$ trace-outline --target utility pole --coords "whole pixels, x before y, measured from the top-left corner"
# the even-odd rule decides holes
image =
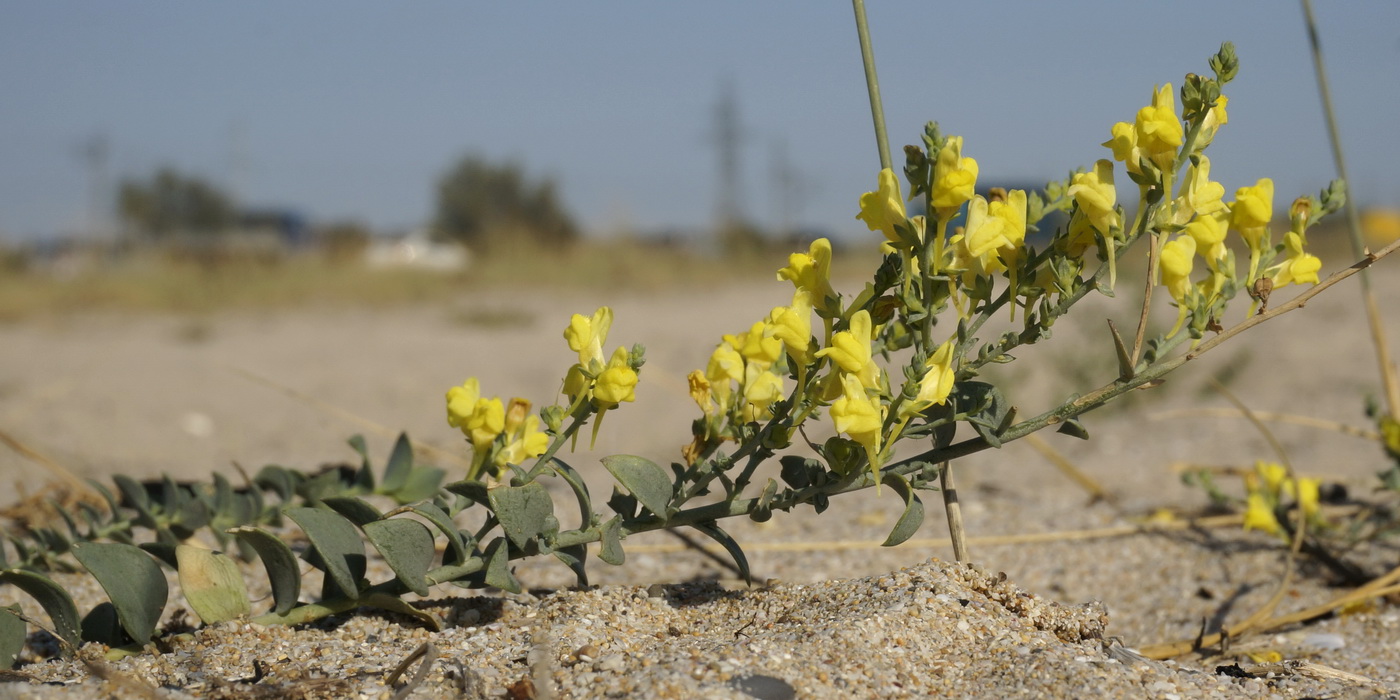
[[[741,143],[744,137],[738,114],[737,99],[732,79],[726,79],[722,85],[713,115],[714,119],[712,137],[718,158],[717,230],[724,244],[731,243],[728,239],[742,228],[743,220],[741,196]]]

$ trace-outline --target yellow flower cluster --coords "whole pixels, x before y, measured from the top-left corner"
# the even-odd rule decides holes
[[[1287,535],[1277,519],[1276,511],[1285,498],[1296,502],[1304,517],[1315,523],[1320,513],[1319,502],[1319,479],[1302,477],[1295,480],[1288,477],[1287,470],[1280,464],[1260,461],[1255,464],[1254,473],[1246,475],[1247,498],[1244,528],[1258,530],[1277,535]]]
[[[449,425],[460,429],[473,445],[474,457],[471,476],[475,476],[489,463],[497,474],[508,464],[519,464],[546,451],[549,440],[548,434],[542,430],[540,417],[530,414],[531,402],[520,398],[513,398],[507,409],[498,397],[486,398],[481,395],[479,381],[475,377],[467,379],[462,385],[450,388],[446,394]]]

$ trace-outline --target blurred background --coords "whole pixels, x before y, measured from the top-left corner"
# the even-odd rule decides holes
[[[641,399],[671,402],[609,425],[644,438],[642,448],[605,428],[598,451],[678,449],[694,411],[684,393],[684,373],[702,364],[720,333],[737,332],[791,294],[772,278],[790,251],[821,235],[834,239],[847,277],[876,259],[876,236],[854,219],[859,194],[874,188],[878,166],[852,9],[846,2],[564,3],[345,2],[197,4],[136,0],[120,3],[0,3],[0,429],[79,473],[203,470],[275,460],[308,467],[364,428],[325,407],[364,416],[385,429],[371,440],[380,455],[401,427],[441,444],[461,440],[443,423],[440,391],[478,374],[487,392],[550,403],[569,359],[559,335],[568,316],[609,302],[619,310],[611,344],[647,343],[651,354]],[[966,138],[964,152],[981,163],[980,185],[1035,186],[1106,157],[1110,124],[1131,119],[1158,85],[1201,71],[1224,40],[1236,43],[1242,70],[1227,91],[1230,121],[1212,146],[1213,177],[1233,189],[1272,176],[1280,209],[1335,177],[1300,7],[1274,1],[1064,4],[1012,0],[995,4],[874,1],[868,7],[892,147],[917,142],[927,120]],[[1322,4],[1318,18],[1356,198],[1383,230],[1400,200],[1400,3]],[[1356,378],[1336,400],[1358,417],[1370,370],[1361,326]],[[0,449],[0,473],[21,479],[34,460]],[[1087,377],[1103,356],[1083,358],[1048,381]],[[1347,264],[1346,253],[1328,257],[1325,273]]]

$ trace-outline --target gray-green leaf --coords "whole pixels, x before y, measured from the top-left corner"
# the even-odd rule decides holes
[[[429,586],[425,577],[434,556],[434,539],[427,527],[414,520],[397,518],[371,522],[364,525],[362,529],[369,540],[380,553],[399,579],[415,593],[425,596],[429,594]]]
[[[667,510],[672,496],[672,486],[670,478],[664,468],[644,458],[630,455],[613,455],[602,459],[603,464],[614,477],[620,483],[649,510],[662,519],[668,518]]]
[[[301,572],[294,553],[280,538],[260,528],[247,526],[230,529],[226,531],[252,547],[262,561],[270,582],[274,603],[273,611],[278,615],[284,615],[298,603],[301,579]]]
[[[329,510],[303,507],[286,508],[285,514],[305,531],[309,540],[320,555],[320,563],[341,595],[352,599],[359,596],[359,579],[364,575],[367,564],[363,542],[351,521]]]
[[[13,584],[35,599],[47,613],[55,627],[54,632],[63,640],[68,643],[68,650],[75,650],[81,643],[81,630],[80,617],[76,605],[71,597],[61,586],[40,574],[24,570],[10,569],[0,572],[0,582]]]
[[[914,535],[921,525],[924,517],[924,507],[916,492],[902,476],[891,472],[886,472],[882,478],[882,483],[889,487],[902,497],[905,503],[904,511],[881,546],[892,547],[902,543]]]
[[[20,606],[17,604],[6,607],[0,607],[0,668],[8,669],[13,667],[26,642],[26,623],[18,616],[21,612]]]
[[[100,583],[114,607],[123,628],[136,643],[143,645],[152,638],[168,597],[168,588],[164,575],[152,557],[137,547],[121,543],[81,542],[74,545],[73,554]]]
[[[558,524],[553,518],[552,501],[546,488],[538,482],[531,482],[517,487],[498,487],[490,489],[487,494],[493,511],[511,542],[518,549],[524,549],[529,540],[539,534],[548,530],[551,524]]]

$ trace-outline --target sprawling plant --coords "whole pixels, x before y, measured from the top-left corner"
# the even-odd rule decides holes
[[[528,400],[488,397],[475,377],[447,391],[447,419],[465,435],[473,456],[466,477],[441,486],[442,471],[415,464],[407,439],[400,440],[377,487],[369,465],[313,476],[274,468],[239,490],[217,477],[213,488],[117,481],[120,498],[103,488],[109,508],[85,510],[63,535],[54,530],[11,539],[15,559],[1,562],[0,580],[24,590],[48,612],[54,634],[72,645],[92,641],[140,647],[153,637],[168,594],[161,565],[177,570],[184,599],[206,624],[252,614],[236,562],[189,539],[199,529],[213,533],[215,545],[263,562],[273,591],[273,608],[254,619],[262,623],[299,623],[366,605],[399,610],[434,624],[399,597],[444,583],[519,591],[511,560],[548,554],[570,567],[584,586],[590,546],[608,564],[623,565],[628,536],[665,528],[693,528],[720,543],[747,576],[745,553],[719,522],[740,515],[760,521],[802,505],[823,511],[833,496],[884,485],[903,501],[903,512],[884,544],[893,546],[912,536],[923,521],[922,491],[951,490],[949,462],[1053,426],[1085,438],[1078,416],[1143,386],[1287,307],[1266,311],[1272,292],[1285,285],[1318,283],[1319,260],[1307,252],[1307,229],[1344,200],[1340,183],[1292,203],[1282,241],[1273,241],[1274,192],[1269,178],[1238,188],[1228,201],[1205,152],[1229,118],[1222,88],[1237,75],[1235,51],[1227,44],[1210,60],[1211,78],[1188,74],[1179,91],[1162,85],[1132,120],[1113,125],[1105,145],[1113,155],[1038,192],[992,188],[980,195],[975,147],[929,123],[920,144],[906,147],[902,178],[888,166],[859,200],[857,217],[880,235],[885,257],[863,289],[843,295],[831,283],[832,247],[824,238],[791,255],[776,280],[792,284],[792,300],[719,342],[687,382],[699,412],[680,460],[664,466],[641,456],[617,455],[601,460],[617,484],[603,509],[563,454],[589,425],[594,438],[609,413],[634,400],[646,357],[641,345],[608,347],[612,310],[573,315],[562,335],[575,359],[564,372],[562,400],[535,413]],[[1113,381],[1024,419],[1000,387],[979,379],[979,370],[1049,338],[1056,321],[1092,293],[1114,297],[1119,259],[1137,249],[1149,260],[1136,333],[1129,340],[1110,332],[1120,364]],[[70,596],[43,571],[67,564],[67,552],[101,582],[111,600],[81,618]],[[0,664],[18,654],[29,617],[18,608],[0,609]],[[1161,285],[1177,308],[1170,331],[1150,333],[1150,297]],[[318,602],[303,602],[298,557],[325,574]],[[545,482],[560,479],[575,496],[577,517],[561,518]],[[395,574],[384,581],[365,580],[367,541]],[[1243,290],[1251,300],[1248,317],[1227,329],[1226,308]],[[294,546],[271,529],[285,518],[306,533]],[[1133,186],[1131,215],[1122,204],[1117,179],[1124,173]],[[999,316],[1014,328],[985,340],[985,325]],[[401,505],[384,513],[366,495],[394,497]],[[1038,229],[1053,214],[1065,222],[1052,231]]]

